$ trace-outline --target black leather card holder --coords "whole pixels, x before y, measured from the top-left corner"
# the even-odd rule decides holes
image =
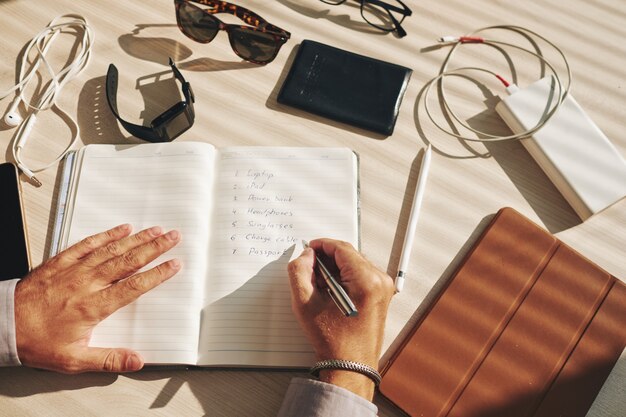
[[[409,68],[364,56],[309,40],[304,40],[301,44],[295,58],[277,98],[278,102],[325,117],[354,126],[385,135],[392,135],[402,99],[412,72]]]

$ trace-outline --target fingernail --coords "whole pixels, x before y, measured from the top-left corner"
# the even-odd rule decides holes
[[[172,269],[176,270],[180,269],[181,265],[181,263],[179,259],[173,259],[169,261],[169,264]]]
[[[131,225],[129,224],[123,224],[116,227],[121,231],[129,231],[131,229]]]
[[[172,241],[176,241],[180,238],[180,234],[177,230],[173,230],[169,232],[166,235],[167,238]]]
[[[155,226],[153,227],[152,227],[148,230],[149,234],[155,237],[160,236],[162,233],[162,228],[159,226]]]
[[[139,358],[137,354],[132,354],[127,358],[126,365],[126,370],[131,371],[135,371],[141,369],[143,366],[143,361]]]

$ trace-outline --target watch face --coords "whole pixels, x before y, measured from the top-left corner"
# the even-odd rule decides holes
[[[165,126],[165,131],[170,141],[175,138],[186,130],[192,126],[189,120],[185,111],[182,111],[168,121]]]

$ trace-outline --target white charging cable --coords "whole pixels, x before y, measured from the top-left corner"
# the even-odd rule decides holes
[[[17,129],[12,145],[12,151],[13,157],[19,169],[37,186],[41,186],[41,182],[36,178],[34,173],[42,171],[56,164],[67,154],[77,141],[79,129],[75,120],[65,111],[58,107],[56,100],[63,87],[84,69],[89,60],[94,39],[93,32],[84,17],[72,14],[67,14],[55,18],[29,42],[25,49],[19,66],[18,83],[8,90],[0,94],[0,100],[14,93],[17,95],[3,119],[6,124]],[[21,152],[24,148],[40,111],[47,110],[55,107],[56,112],[71,125],[72,137],[69,144],[57,158],[42,167],[30,168],[21,160]],[[58,34],[64,31],[75,34],[76,40],[70,51],[72,60],[56,74],[46,56]],[[37,82],[37,74],[41,64],[51,79],[35,101],[29,101],[25,96],[25,91],[33,79]],[[24,103],[29,113],[24,120],[19,113],[19,103]],[[28,62],[33,50],[36,50],[35,56]]]
[[[542,36],[533,31],[522,27],[509,25],[498,25],[481,28],[467,35],[459,37],[451,36],[445,36],[439,39],[440,43],[452,45],[438,75],[430,80],[424,87],[423,93],[424,107],[428,117],[438,129],[451,136],[468,141],[489,142],[520,139],[530,136],[542,128],[554,116],[569,93],[572,81],[572,75],[568,60],[560,48]],[[474,128],[460,118],[449,104],[444,83],[444,78],[452,76],[465,77],[467,72],[480,72],[493,75],[502,82],[509,94],[513,93],[518,90],[516,85],[508,83],[503,77],[488,69],[477,67],[464,67],[448,70],[448,66],[454,53],[460,46],[466,44],[486,44],[497,48],[508,47],[522,51],[535,57],[547,66],[554,76],[557,91],[556,96],[557,98],[546,113],[540,119],[536,125],[525,131],[516,134],[506,135],[494,135]],[[478,36],[479,32],[501,29],[515,32],[526,36],[540,39],[557,51],[565,65],[568,81],[564,84],[553,65],[540,54],[514,44],[485,38]],[[436,120],[430,109],[429,100],[432,88],[436,83],[439,87],[441,102],[447,113],[460,125],[479,136],[477,137],[467,136],[448,129]]]

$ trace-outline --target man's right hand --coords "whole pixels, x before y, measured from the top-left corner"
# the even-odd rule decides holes
[[[76,373],[88,371],[109,371],[114,372],[135,371],[143,368],[143,360],[138,353],[128,349],[97,348],[88,346],[93,328],[101,321],[120,308],[130,303],[143,294],[176,274],[182,266],[176,258],[141,273],[137,271],[179,243],[181,235],[176,230],[163,234],[160,227],[154,227],[131,236],[131,226],[127,224],[87,238],[48,260],[18,283],[15,290],[15,318],[17,351],[19,359],[24,365],[67,373]]]
[[[316,352],[318,360],[337,359],[356,361],[377,368],[382,345],[385,321],[389,304],[394,292],[393,279],[367,260],[348,243],[329,239],[318,239],[310,242],[310,248],[305,249],[301,255],[289,264],[289,273],[292,297],[292,308],[300,324]],[[333,260],[339,270],[339,281],[357,307],[358,316],[348,318],[343,315],[326,292],[324,283],[319,281],[314,272],[315,252]],[[373,396],[374,386],[373,382],[363,375],[349,371],[325,370],[320,373],[320,380],[344,387],[370,400]]]

